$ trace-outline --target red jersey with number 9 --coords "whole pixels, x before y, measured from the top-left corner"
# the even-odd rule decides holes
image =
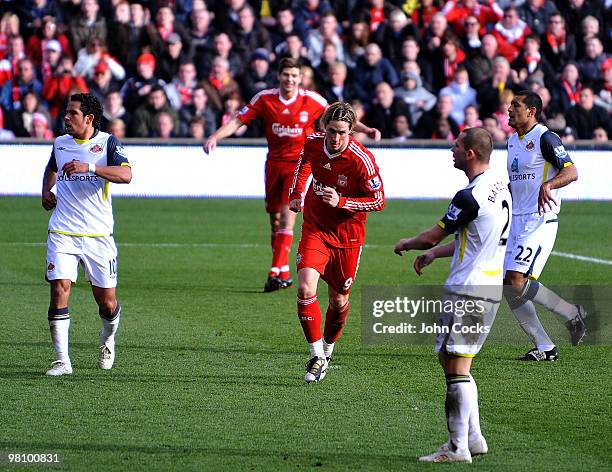
[[[365,237],[365,224],[368,212],[382,210],[385,204],[383,184],[374,157],[371,152],[350,136],[347,148],[336,154],[330,154],[325,145],[325,133],[314,133],[307,138],[301,158],[296,168],[289,200],[300,199],[308,178],[312,173],[312,181],[305,198],[302,234],[315,233],[330,246],[340,248],[357,247],[363,245]],[[339,195],[338,205],[333,207],[323,201],[322,197],[325,187],[333,187]]]
[[[300,153],[304,145],[306,137],[315,130],[315,123],[328,105],[327,101],[321,96],[315,92],[299,89],[294,97],[288,100],[283,99],[279,88],[264,90],[255,95],[249,104],[244,107],[238,114],[237,118],[247,126],[258,118],[262,120],[269,150],[268,155],[269,160],[294,162],[298,161]]]

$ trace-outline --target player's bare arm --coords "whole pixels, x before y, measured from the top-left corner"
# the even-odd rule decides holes
[[[210,154],[216,147],[218,142],[223,139],[232,135],[236,132],[243,126],[246,126],[236,117],[235,117],[227,123],[221,127],[208,138],[204,143],[203,148],[206,154]]]
[[[402,256],[404,251],[407,251],[417,249],[430,249],[435,246],[436,246],[444,239],[448,236],[448,233],[443,230],[440,226],[434,225],[433,227],[414,237],[399,240],[395,246],[394,251],[397,255]]]
[[[562,188],[577,180],[578,178],[578,173],[575,165],[570,165],[560,170],[560,172],[554,177],[541,185],[538,198],[538,212],[541,214],[550,210],[558,204],[553,197],[551,191],[555,189]]]
[[[131,183],[132,175],[131,167],[126,165],[120,166],[99,166],[95,165],[95,175],[114,183]],[[67,163],[62,167],[62,172],[68,176],[76,174],[86,173],[90,171],[88,163],[84,163],[79,161],[74,160]]]
[[[43,178],[42,197],[42,205],[44,209],[48,211],[53,209],[56,205],[56,198],[55,194],[51,190],[56,183],[57,173],[51,167],[47,166],[45,170]]]
[[[362,122],[359,121],[355,124],[354,131],[364,133],[370,138],[374,140],[375,141],[380,141],[381,139],[381,133],[378,129],[369,127],[362,123]]]
[[[444,257],[452,257],[455,249],[455,244],[456,243],[452,242],[442,246],[437,246],[423,254],[418,256],[414,261],[413,266],[417,275],[421,276],[423,268],[429,265],[436,259]]]

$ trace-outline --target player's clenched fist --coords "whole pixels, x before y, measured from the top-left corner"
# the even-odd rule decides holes
[[[80,162],[80,161],[73,160],[66,163],[62,168],[62,172],[67,175],[70,176],[77,173],[86,173],[89,171],[89,167],[87,163]]]
[[[335,189],[332,187],[324,187],[323,190],[321,197],[323,201],[333,207],[337,207],[339,202],[339,196]]]
[[[44,209],[48,211],[53,209],[56,205],[56,197],[54,193],[50,191],[43,191],[42,196],[42,205]]]
[[[289,208],[292,212],[297,213],[301,212],[302,208],[302,203],[301,199],[294,199],[289,202]]]

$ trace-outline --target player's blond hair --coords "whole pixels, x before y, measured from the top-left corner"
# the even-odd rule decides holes
[[[328,107],[323,114],[322,119],[323,126],[327,126],[331,121],[342,121],[348,123],[351,131],[354,128],[358,120],[355,111],[349,103],[345,102],[336,102],[328,106]]]

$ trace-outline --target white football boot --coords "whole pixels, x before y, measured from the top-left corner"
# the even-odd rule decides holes
[[[115,356],[115,352],[114,345],[108,342],[101,345],[99,351],[99,368],[101,369],[108,370],[112,368],[114,363]]]
[[[328,364],[327,360],[323,357],[312,357],[309,361],[306,366],[305,383],[315,383],[323,380],[326,375]]]
[[[419,461],[426,462],[442,463],[443,462],[453,462],[470,463],[472,462],[472,458],[469,450],[463,451],[458,451],[454,452],[450,450],[448,443],[444,443],[435,453],[425,456],[419,457]]]
[[[70,361],[57,360],[52,363],[52,366],[46,373],[47,376],[59,376],[72,374],[73,372]]]
[[[469,442],[469,450],[471,455],[474,456],[479,455],[483,455],[488,453],[488,446],[484,436],[480,436],[476,441]]]

